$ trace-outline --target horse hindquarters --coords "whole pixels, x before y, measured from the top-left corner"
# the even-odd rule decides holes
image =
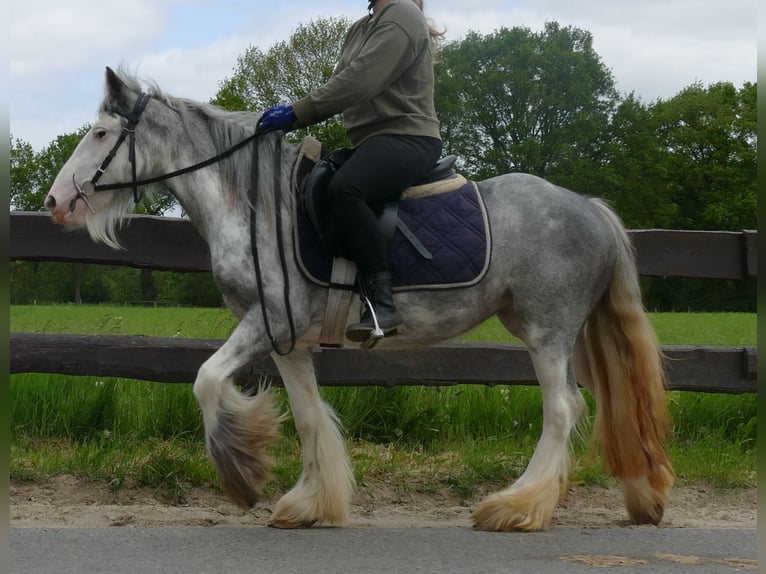
[[[631,244],[619,219],[599,201],[594,202],[609,220],[617,239],[617,256],[612,280],[606,292],[588,319],[582,340],[586,351],[590,381],[597,403],[595,430],[611,472],[622,481],[627,509],[632,521],[639,524],[660,522],[674,481],[674,473],[666,451],[665,438],[671,426],[665,395],[665,378],[660,347],[643,306]]]

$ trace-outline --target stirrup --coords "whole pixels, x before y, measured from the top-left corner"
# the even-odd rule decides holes
[[[368,336],[367,340],[361,344],[361,349],[372,349],[385,335],[379,324],[375,311],[369,298],[365,296],[365,302],[370,312],[373,323],[373,328]]]

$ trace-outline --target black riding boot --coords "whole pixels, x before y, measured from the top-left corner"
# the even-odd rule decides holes
[[[401,316],[394,306],[391,285],[391,278],[388,271],[371,274],[367,277],[363,277],[362,293],[363,309],[360,322],[349,326],[346,331],[346,337],[353,342],[364,342],[376,337],[392,335],[402,330],[401,326],[403,321]],[[382,333],[373,333],[376,327],[373,317],[373,312]],[[371,302],[373,310],[366,304],[365,297]]]

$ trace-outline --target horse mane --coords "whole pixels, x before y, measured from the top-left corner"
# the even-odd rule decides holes
[[[209,125],[211,137],[215,144],[223,150],[236,143],[251,133],[256,124],[260,114],[248,111],[228,111],[212,104],[196,101],[191,99],[173,96],[163,91],[155,81],[140,78],[121,66],[116,73],[130,91],[137,95],[144,91],[179,115],[182,125],[189,136],[198,136],[199,126],[195,124],[195,119],[204,118]],[[99,109],[99,113],[113,113],[116,104],[110,100],[108,92]],[[195,141],[194,137],[190,137],[191,141]]]

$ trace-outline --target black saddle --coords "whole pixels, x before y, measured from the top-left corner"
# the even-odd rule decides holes
[[[330,210],[330,202],[327,191],[330,181],[337,171],[353,153],[353,149],[343,148],[325,155],[314,166],[301,182],[299,190],[299,198],[307,217],[317,232],[323,244],[337,257],[349,258],[346,247],[338,236]],[[399,199],[372,206],[384,237],[388,242],[393,236],[398,227],[405,236],[425,258],[430,259],[431,255],[398,217]],[[425,176],[416,182],[414,186],[422,185],[457,177],[453,167],[456,160],[456,155],[449,155],[439,160]]]

